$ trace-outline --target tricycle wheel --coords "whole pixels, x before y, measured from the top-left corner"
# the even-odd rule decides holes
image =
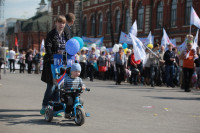
[[[46,121],[49,122],[51,122],[53,118],[53,109],[49,108],[48,107],[45,111],[45,112],[44,116]]]
[[[84,124],[85,123],[85,119],[86,115],[85,117],[85,112],[80,106],[76,108],[75,122],[78,126],[80,126]]]

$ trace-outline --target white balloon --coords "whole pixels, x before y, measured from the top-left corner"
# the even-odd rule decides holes
[[[121,46],[122,48],[122,44],[118,44],[120,48]]]
[[[101,51],[106,51],[106,47],[104,46],[102,46],[101,49]]]
[[[100,50],[98,48],[95,52],[96,55],[100,54]]]
[[[88,49],[85,47],[83,47],[82,50],[84,50],[84,51]]]
[[[96,48],[96,44],[94,43],[92,43],[91,46],[92,47]]]
[[[114,53],[119,51],[119,45],[117,44],[116,43],[113,47],[112,51],[114,52]]]

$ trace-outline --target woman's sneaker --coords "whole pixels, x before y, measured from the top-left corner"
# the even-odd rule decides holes
[[[43,107],[40,111],[40,114],[43,115],[45,114],[45,109]]]

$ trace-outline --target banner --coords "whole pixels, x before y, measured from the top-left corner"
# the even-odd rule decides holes
[[[84,42],[84,47],[90,47],[91,45],[91,44],[95,43],[96,45],[96,47],[100,47],[103,46],[103,41],[104,37],[98,38],[90,38],[82,36],[82,38]]]
[[[198,16],[193,7],[191,7],[191,12],[190,21],[190,25],[194,25],[199,28],[200,28],[200,20]]]
[[[122,43],[132,44],[132,41],[130,37],[128,36],[130,35],[125,34],[127,33],[121,32],[119,43],[120,43],[124,44]],[[149,44],[149,37],[148,39],[149,35],[147,38],[137,38],[144,44]],[[154,40],[154,36],[151,36],[152,43]]]

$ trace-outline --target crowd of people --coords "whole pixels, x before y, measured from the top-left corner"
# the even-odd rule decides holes
[[[116,85],[121,85],[121,81],[128,82],[134,85],[142,84],[143,85],[150,85],[151,87],[158,86],[163,86],[172,87],[179,86],[187,92],[191,91],[190,87],[194,87],[199,90],[199,80],[200,76],[199,69],[200,65],[199,48],[193,50],[193,36],[188,34],[186,44],[186,48],[182,52],[178,52],[178,49],[171,44],[168,45],[167,48],[158,44],[148,44],[146,51],[146,61],[139,60],[135,60],[134,49],[130,50],[130,48],[125,55],[123,47],[119,47],[119,52],[116,53],[104,51],[101,51],[100,55],[95,54],[95,47],[92,47],[90,52],[82,50],[76,57],[76,62],[80,63],[82,67],[81,78],[85,78],[89,77],[91,82],[95,78],[103,80],[114,80]]]
[[[42,55],[36,50],[29,49],[26,53],[24,50],[20,50],[19,53],[19,54],[15,52],[13,48],[12,48],[6,53],[5,51],[5,57],[2,63],[6,65],[4,66],[10,70],[10,73],[15,73],[16,69],[16,63],[19,67],[19,73],[25,73],[25,70],[27,70],[28,74],[30,74],[34,72],[35,74],[39,74],[41,70],[40,69],[41,67]]]
[[[117,85],[121,85],[122,82],[133,85],[148,85],[152,87],[157,86],[163,86],[172,87],[178,86],[185,90],[185,92],[190,92],[192,87],[199,89],[200,85],[200,55],[199,47],[194,49],[193,44],[193,35],[187,35],[185,50],[178,52],[178,49],[172,44],[168,44],[167,47],[161,46],[158,44],[148,44],[146,47],[146,60],[136,60],[136,55],[134,49],[129,49],[125,51],[122,46],[119,46],[118,52],[107,51],[106,49],[100,50],[94,46],[93,46],[88,49],[83,49],[75,55],[75,63],[79,63],[81,67],[80,72],[80,78],[83,79],[89,78],[92,83],[95,79],[104,80],[109,80],[113,82]],[[18,64],[20,65],[19,72],[24,73],[26,67],[28,73],[31,74],[33,70],[33,65],[36,74],[40,73],[40,67],[43,66],[41,77],[41,80],[45,82],[47,85],[42,104],[42,108],[39,113],[43,115],[47,106],[49,101],[53,100],[55,101],[59,100],[59,97],[55,90],[56,88],[52,75],[51,70],[51,64],[53,64],[53,55],[56,54],[63,54],[65,50],[65,45],[67,41],[71,38],[71,27],[74,23],[75,19],[75,14],[70,13],[65,16],[58,16],[56,19],[55,28],[50,31],[47,35],[45,42],[45,48],[46,54],[43,56],[36,50],[29,49],[27,52],[21,50],[19,55],[11,48],[7,54],[8,56],[8,62],[11,73],[15,73],[15,66],[16,58],[18,58]],[[5,50],[4,51],[0,45],[0,69],[1,65],[6,63]],[[57,114],[58,116],[61,114]]]
[[[123,47],[119,47],[119,52],[115,53],[106,51],[107,50],[101,51],[99,55],[96,52],[96,47],[92,47],[89,51],[87,50],[82,50],[75,55],[75,62],[79,63],[82,69],[80,77],[83,79],[88,78],[92,81],[95,79],[106,80],[114,80],[116,85],[120,85],[122,81],[135,85],[141,84],[142,85],[150,85],[151,87],[158,86],[163,86],[172,87],[179,86],[187,92],[190,92],[190,88],[194,87],[199,90],[200,85],[199,81],[200,73],[200,67],[199,46],[196,50],[192,48],[193,44],[193,35],[188,35],[185,49],[182,53],[178,53],[178,49],[171,44],[168,45],[167,49],[163,46],[158,45],[160,44],[147,44],[146,55],[147,58],[145,62],[140,60],[135,61],[134,49],[129,49],[125,54]],[[17,56],[13,48],[8,53],[8,64],[11,73],[15,73],[15,63],[18,55],[19,73],[24,73],[26,68],[28,73],[31,74],[33,71],[33,66],[36,74],[40,73],[41,62],[43,62],[43,56],[36,50],[29,49],[27,52],[21,50]],[[3,65],[2,58],[1,60]]]

